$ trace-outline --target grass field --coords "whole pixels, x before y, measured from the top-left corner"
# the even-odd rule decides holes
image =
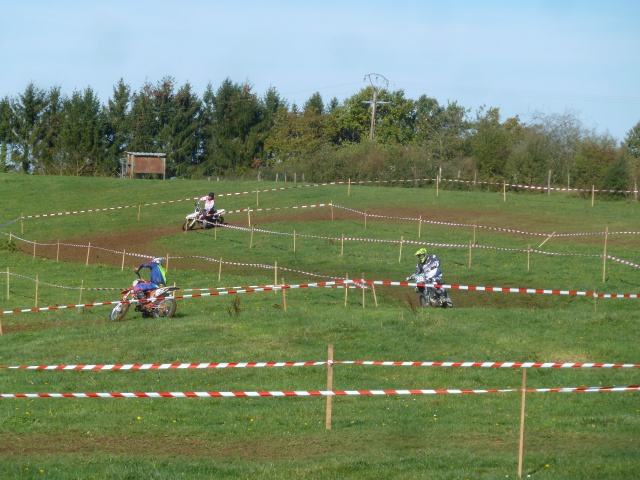
[[[135,276],[131,270],[151,256],[169,257],[169,278],[187,295],[215,288],[273,284],[275,279],[293,285],[344,278],[400,282],[415,269],[413,253],[421,243],[442,259],[446,282],[454,286],[485,286],[623,294],[640,294],[640,218],[636,201],[588,199],[554,193],[491,192],[398,187],[190,181],[160,181],[0,175],[3,203],[0,209],[0,311],[28,309],[36,306],[77,305],[114,301]],[[478,479],[517,478],[521,393],[338,396],[332,399],[332,429],[325,429],[326,398],[321,396],[276,398],[0,398],[0,477],[5,478],[383,478]],[[307,288],[273,291],[178,299],[177,315],[171,320],[147,319],[130,310],[122,322],[109,322],[110,305],[1,315],[0,366],[214,363],[219,362],[322,362],[333,344],[335,360],[431,362],[592,362],[638,364],[638,299],[474,291],[450,288],[454,309],[420,309],[412,287],[377,285],[375,293],[349,290],[330,288]],[[636,391],[526,394],[523,475],[530,478],[595,479],[637,478],[640,470],[640,394]],[[0,394],[37,393],[326,391],[327,366],[79,371],[0,369]],[[470,389],[519,389],[522,383],[522,369],[354,365],[336,364],[333,368],[333,390]],[[527,389],[640,385],[639,368],[527,369]],[[227,228],[182,232],[181,225],[194,202],[186,200],[214,190],[218,207],[229,210]]]

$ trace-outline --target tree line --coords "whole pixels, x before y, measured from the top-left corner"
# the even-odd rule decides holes
[[[384,89],[375,92],[380,102],[372,109],[373,86],[364,88],[341,103],[334,97],[327,102],[316,92],[302,105],[290,104],[272,87],[261,96],[253,92],[252,85],[225,79],[215,91],[210,83],[200,97],[187,82],[180,87],[171,76],[154,83],[147,82],[136,92],[121,78],[105,105],[90,87],[65,96],[58,86],[46,90],[30,83],[20,95],[0,99],[0,171],[39,174],[121,176],[126,152],[166,153],[167,176],[181,178],[226,177],[267,179],[293,172],[304,174],[307,181],[332,181],[337,179],[378,180],[433,177],[502,180],[510,183],[568,185],[573,187],[634,190],[640,175],[640,121],[630,129],[621,144],[608,133],[600,134],[586,128],[574,114],[534,114],[527,124],[518,117],[502,119],[498,107],[482,107],[473,112],[454,101],[443,104],[424,94],[416,100],[406,98],[403,90],[392,91]]]

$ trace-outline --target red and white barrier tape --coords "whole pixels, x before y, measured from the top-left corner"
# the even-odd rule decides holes
[[[373,390],[333,390],[299,391],[215,391],[193,392],[117,392],[97,393],[93,392],[83,393],[13,393],[0,394],[0,398],[129,398],[218,398],[241,397],[302,397],[325,396],[356,396],[379,395],[422,395],[445,394],[473,394],[522,392],[522,389],[514,388],[506,389],[431,389]],[[640,386],[611,386],[607,387],[573,387],[551,388],[535,388],[525,389],[525,393],[563,393],[586,392],[615,392],[636,391],[640,390]]]
[[[512,293],[543,294],[561,295],[582,296],[590,296],[598,298],[640,298],[640,293],[632,294],[628,293],[622,294],[606,294],[589,291],[578,291],[568,290],[546,289],[516,288],[508,287],[475,286],[429,283],[382,281],[355,279],[352,281],[363,283],[367,285],[373,284],[377,285],[400,286],[408,286],[412,287],[421,286],[431,286],[437,288],[446,288],[456,290],[481,291],[493,292]]]
[[[481,362],[403,361],[370,361],[326,360],[324,361],[283,362],[234,362],[168,363],[109,364],[47,365],[25,366],[0,366],[0,369],[27,370],[84,371],[122,371],[190,369],[261,368],[278,367],[303,367],[337,365],[391,366],[432,367],[485,368],[503,368],[516,369],[520,368],[583,369],[603,369],[640,368],[640,364],[628,363],[596,363],[542,362]]]
[[[420,286],[431,286],[437,288],[446,288],[456,290],[480,291],[509,293],[545,294],[558,295],[589,296],[601,299],[605,298],[626,299],[640,298],[639,293],[608,294],[586,291],[560,290],[554,289],[538,289],[503,287],[472,286],[434,283],[424,283],[400,281],[383,281],[359,279],[330,281],[288,285],[277,285],[252,288],[231,289],[220,291],[182,295],[167,296],[162,298],[170,298],[181,299],[250,293],[319,287],[326,287],[350,284],[375,285],[413,287]],[[25,313],[99,306],[112,305],[119,303],[137,303],[136,299],[123,302],[117,301],[72,305],[65,305],[0,311],[0,315],[5,314]]]

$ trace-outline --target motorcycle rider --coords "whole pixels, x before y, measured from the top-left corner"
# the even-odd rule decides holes
[[[212,221],[213,217],[216,213],[215,202],[215,192],[211,192],[206,196],[202,196],[204,197],[199,198],[199,202],[205,201],[205,203],[203,212],[205,221]]]
[[[418,262],[416,266],[416,270],[414,274],[406,278],[406,281],[415,280],[419,282],[442,284],[443,280],[443,275],[440,266],[440,261],[436,255],[427,255],[427,251],[426,248],[420,248],[414,253],[418,258]],[[449,306],[453,306],[446,294],[443,288],[434,289],[437,294],[445,296],[445,300]],[[428,287],[424,286],[417,286],[416,291],[421,295],[425,294],[425,289]]]
[[[138,274],[140,269],[145,268],[150,268],[150,281],[148,282],[144,280],[134,282],[134,290],[137,299],[142,300],[146,299],[147,291],[156,289],[166,285],[166,270],[162,263],[162,258],[156,257],[151,262],[143,263],[133,271]]]

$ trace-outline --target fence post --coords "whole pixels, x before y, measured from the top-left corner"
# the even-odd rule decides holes
[[[220,257],[219,265],[218,282],[222,281],[221,280],[221,276],[222,262],[222,257]]]
[[[345,281],[346,280],[348,281],[344,283],[345,289],[344,306],[347,307],[347,301],[349,285],[348,280],[348,273],[345,277]]]
[[[332,394],[331,394],[333,387],[333,344],[329,344],[328,347],[327,377],[327,389],[326,416],[326,423],[325,421],[326,430],[331,430],[332,422]]]
[[[525,415],[525,408],[526,386],[526,368],[523,368],[523,374],[521,394],[521,407],[520,430],[519,448],[518,469],[518,476],[522,477],[523,458],[524,446],[524,437]]]
[[[90,241],[88,245],[87,252],[86,262],[85,266],[88,266],[89,260],[89,258],[91,245]]]
[[[283,303],[283,309],[286,313],[287,309],[286,296],[285,281],[283,276],[282,281],[282,285]]]
[[[399,263],[401,263],[402,254],[403,242],[403,236],[401,236],[400,244],[399,255]]]
[[[603,269],[602,282],[605,283],[606,277],[606,269],[607,249],[608,229],[608,227],[606,227],[605,234],[604,250],[603,257]]]

